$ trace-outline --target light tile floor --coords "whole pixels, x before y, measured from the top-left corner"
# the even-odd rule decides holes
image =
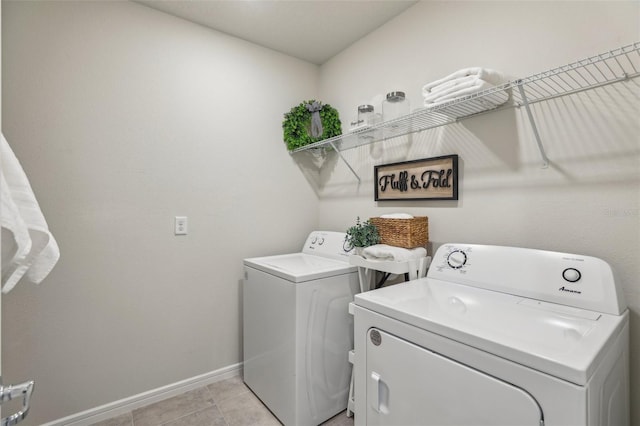
[[[154,403],[117,417],[94,424],[93,426],[253,426],[279,426],[280,423],[252,392],[246,387],[240,376],[208,385],[165,400]],[[344,411],[322,424],[326,426],[353,426],[353,417],[349,418]]]

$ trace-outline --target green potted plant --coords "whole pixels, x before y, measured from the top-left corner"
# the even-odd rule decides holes
[[[361,254],[362,250],[366,247],[380,243],[381,239],[377,228],[368,220],[361,222],[359,216],[357,218],[356,224],[347,229],[345,240],[348,246],[356,248],[356,254]]]

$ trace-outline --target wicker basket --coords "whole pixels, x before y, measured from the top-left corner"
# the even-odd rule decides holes
[[[411,219],[404,219],[384,218],[376,217],[370,218],[370,222],[375,225],[378,230],[381,237],[381,244],[385,244],[393,246],[407,248],[426,247],[428,240],[428,217],[415,217]]]

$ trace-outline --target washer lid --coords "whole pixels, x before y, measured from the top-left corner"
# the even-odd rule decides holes
[[[244,265],[272,274],[293,282],[302,282],[355,272],[357,269],[346,262],[304,253],[295,253],[290,254],[244,259]]]
[[[627,310],[621,315],[605,314],[521,297],[494,291],[428,278],[417,280],[355,295],[355,304],[381,314],[529,367],[580,385],[585,385],[604,355],[604,350],[628,321]]]

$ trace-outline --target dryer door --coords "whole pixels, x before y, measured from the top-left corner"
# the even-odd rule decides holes
[[[367,376],[366,393],[367,403],[366,424],[371,425],[525,425],[539,426],[543,424],[543,416],[540,406],[530,394],[515,386],[380,330],[373,328],[368,331],[366,359]]]

